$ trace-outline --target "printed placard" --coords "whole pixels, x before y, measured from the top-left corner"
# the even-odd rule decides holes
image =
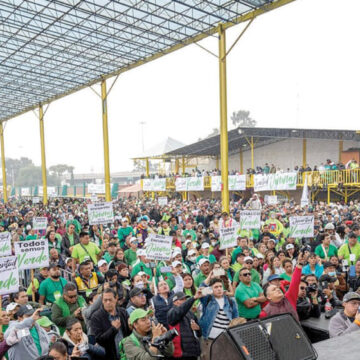
[[[181,191],[187,191],[187,178],[185,178],[177,177],[175,183],[176,191],[180,192]]]
[[[220,231],[220,235],[219,239],[220,243],[220,250],[221,250],[238,246],[237,245],[237,233],[240,227],[236,226],[232,226],[234,227],[223,227],[219,229]]]
[[[254,175],[254,191],[261,191],[284,190],[296,190],[297,180],[297,175],[296,171],[291,173],[287,173],[265,174],[258,174]]]
[[[172,237],[155,234],[150,234],[146,241],[146,258],[154,260],[170,260],[171,256],[172,246]]]
[[[187,191],[203,191],[204,189],[204,178],[202,177],[188,177],[187,180]]]
[[[19,273],[17,263],[17,256],[10,256],[8,257],[4,257],[0,258],[0,295],[10,294],[11,293],[18,292],[19,288]]]
[[[48,186],[47,189],[47,196],[50,197],[56,197],[57,195],[57,188],[52,186]],[[39,186],[38,189],[38,194],[39,196],[43,196],[43,186]]]
[[[240,226],[241,230],[246,229],[260,229],[261,225],[260,223],[261,211],[259,210],[243,210],[245,211],[240,211]]]
[[[228,178],[229,191],[242,191],[246,190],[246,175],[229,175]],[[217,191],[221,191],[221,185],[222,181],[221,176],[212,176],[211,179],[211,191],[213,192]]]
[[[158,204],[161,206],[166,206],[168,203],[168,198],[166,197],[159,197],[158,200]]]
[[[290,230],[289,237],[300,238],[304,237],[306,238],[315,236],[314,235],[314,216],[294,216],[289,218],[290,224]]]
[[[267,204],[270,205],[276,205],[278,202],[277,195],[266,195],[264,199]]]
[[[93,194],[105,194],[105,184],[88,184],[87,189],[88,193]]]
[[[46,230],[48,222],[48,219],[45,217],[34,217],[33,220],[33,229],[36,230]]]
[[[143,179],[142,184],[142,190],[145,191],[166,191],[166,178],[157,178],[155,179]]]
[[[112,202],[102,202],[104,203],[96,202],[98,203],[88,204],[87,206],[88,210],[88,214],[89,224],[92,225],[96,225],[112,223],[114,222],[114,219],[113,206]]]
[[[40,198],[38,197],[33,197],[32,199],[32,203],[35,204],[41,203],[40,202]]]
[[[11,242],[11,233],[7,232],[1,232],[0,235],[0,257],[12,255]]]
[[[49,266],[49,259],[48,240],[42,239],[37,240],[29,240],[17,242],[14,243],[15,247],[15,255],[17,256],[18,266],[18,270],[34,269]]]
[[[30,196],[31,194],[30,188],[28,187],[24,188],[21,188],[21,196]]]

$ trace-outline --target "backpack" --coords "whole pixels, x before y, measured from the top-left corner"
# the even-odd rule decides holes
[[[121,340],[119,344],[119,360],[127,360],[124,349],[124,343],[127,338],[127,337]],[[140,347],[140,343],[136,336],[135,337],[134,333],[131,333],[131,334],[129,337],[133,342],[136,346]]]

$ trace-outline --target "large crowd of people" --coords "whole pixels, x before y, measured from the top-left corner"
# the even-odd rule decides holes
[[[293,201],[270,205],[265,204],[260,196],[255,194],[250,198],[231,202],[229,213],[222,211],[221,201],[214,199],[203,199],[191,201],[169,199],[167,205],[160,206],[156,199],[130,199],[113,201],[114,222],[100,226],[89,224],[87,205],[90,200],[51,198],[48,205],[34,204],[30,200],[14,199],[1,206],[0,232],[11,232],[12,243],[43,238],[48,240],[50,265],[36,270],[33,280],[26,270],[21,272],[21,285],[17,293],[2,295],[0,354],[10,360],[54,359],[59,360],[73,359],[108,360],[131,359],[144,360],[161,355],[168,359],[210,359],[211,345],[218,336],[228,328],[255,319],[289,312],[299,323],[311,317],[318,318],[324,313],[329,317],[329,331],[331,338],[360,329],[360,210],[358,201],[327,205],[320,202],[301,207]],[[256,229],[238,229],[237,246],[224,250],[220,248],[220,229],[240,222],[240,211],[244,209],[257,209],[261,211],[261,227]],[[146,257],[147,239],[151,233],[172,237],[172,251],[170,260],[154,261]],[[292,238],[288,218],[303,215],[314,215],[314,236],[309,238]],[[47,217],[48,225],[46,231],[33,230],[33,217]]]

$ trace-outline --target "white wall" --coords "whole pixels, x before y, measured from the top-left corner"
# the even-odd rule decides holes
[[[271,166],[272,163],[284,170],[288,168],[292,169],[297,165],[302,165],[302,149],[303,143],[302,139],[287,139],[275,143],[254,149],[255,166],[264,166],[265,162]],[[327,140],[307,139],[307,162],[312,168],[316,165],[319,165],[329,159],[335,162],[338,162],[339,156],[339,142],[335,140]],[[240,156],[238,152],[237,154],[230,155],[229,160],[229,170],[240,170]],[[244,171],[251,166],[251,152],[247,150],[243,152],[243,161]],[[344,151],[350,148],[359,148],[360,146],[359,142],[353,141],[344,141],[343,146]],[[200,169],[210,170],[216,168],[216,160],[210,160],[209,164],[203,166],[199,165]],[[221,168],[221,161],[219,161],[220,166]]]

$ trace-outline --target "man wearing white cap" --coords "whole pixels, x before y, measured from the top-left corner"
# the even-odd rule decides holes
[[[125,261],[130,267],[130,265],[132,266],[135,262],[137,258],[137,251],[138,239],[135,237],[131,237],[130,242],[129,240],[130,246],[130,248],[126,250],[125,249],[124,255]]]
[[[153,276],[153,274],[152,270],[149,265],[150,261],[146,257],[146,250],[144,249],[139,249],[137,252],[140,261],[134,266],[131,273],[131,277],[133,277],[141,271],[145,272],[149,281],[151,281]]]
[[[198,264],[200,260],[204,258],[208,259],[211,264],[215,263],[216,261],[215,255],[209,254],[209,250],[210,246],[207,242],[204,242],[201,246],[201,255],[197,257],[197,262]]]
[[[109,268],[108,269],[108,264],[106,260],[102,259],[100,260],[99,260],[98,264],[98,268],[100,272],[103,276],[104,277],[105,277],[105,273],[107,272]]]
[[[192,249],[188,250],[186,258],[185,263],[188,267],[190,270],[191,275],[196,269],[197,267],[196,261],[197,257],[197,252],[195,249]]]
[[[207,258],[203,257],[205,258],[200,259],[198,263],[200,270],[199,274],[195,277],[194,282],[197,288],[198,287],[199,287],[201,283],[202,283],[205,281],[209,274],[211,270],[210,266],[210,262]]]
[[[122,218],[121,223],[122,226],[118,229],[118,237],[120,244],[121,248],[124,248],[126,238],[130,235],[134,236],[135,234],[133,229],[130,225],[129,227],[129,221],[127,217],[123,217],[125,218]]]

